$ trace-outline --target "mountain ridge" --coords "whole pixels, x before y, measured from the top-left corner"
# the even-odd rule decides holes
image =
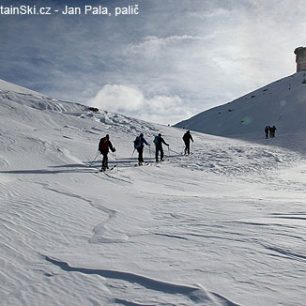
[[[28,94],[41,97],[45,97],[45,95],[36,91],[32,90],[22,86],[8,82],[4,80],[0,79],[0,92],[13,92],[23,94]]]
[[[283,134],[302,131],[306,131],[306,123],[304,119],[306,116],[306,72],[299,72],[271,83],[230,102],[210,109],[178,123],[174,126],[219,136],[238,138],[247,138],[262,137],[264,133],[264,127],[267,125],[276,125],[278,134]]]

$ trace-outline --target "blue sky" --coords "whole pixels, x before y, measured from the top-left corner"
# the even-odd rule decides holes
[[[173,124],[192,115],[215,106],[226,103],[259,87],[295,72],[295,58],[293,52],[296,47],[306,45],[306,8],[304,0],[208,0],[158,0],[58,1],[26,1],[0,0],[0,5],[13,5],[26,4],[47,5],[59,8],[69,5],[100,4],[108,7],[112,11],[114,7],[138,4],[140,11],[139,15],[113,17],[84,15],[74,16],[53,15],[49,16],[8,16],[0,15],[0,78],[41,92],[56,98],[79,102],[105,109],[156,122]]]

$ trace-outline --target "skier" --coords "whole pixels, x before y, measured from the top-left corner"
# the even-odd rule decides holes
[[[269,135],[270,126],[266,126],[265,128],[265,132],[266,138],[267,139]]]
[[[138,165],[140,166],[142,165],[144,161],[143,156],[144,145],[145,143],[148,147],[149,145],[145,139],[143,133],[140,134],[140,135],[135,138],[134,143],[134,149],[136,149],[138,153]]]
[[[275,136],[276,127],[274,125],[271,129],[271,137],[274,138]]]
[[[269,126],[269,138],[270,138],[274,137],[272,136],[273,132],[272,128],[273,127]]]
[[[155,136],[154,141],[153,141],[155,145],[155,150],[156,150],[155,154],[156,162],[158,162],[158,156],[160,151],[160,155],[161,159],[159,160],[163,161],[164,152],[163,151],[162,143],[163,143],[167,146],[169,147],[169,144],[166,143],[162,137],[162,136],[159,132],[158,136]]]
[[[193,139],[191,135],[189,129],[183,136],[182,138],[184,142],[185,146],[184,153],[184,155],[188,154],[189,156],[190,152],[190,139],[193,143]]]
[[[104,170],[109,169],[108,164],[108,154],[110,149],[113,152],[117,151],[116,150],[109,139],[109,135],[107,134],[106,136],[100,139],[99,146],[99,150],[102,155],[103,155],[101,171],[106,171]]]

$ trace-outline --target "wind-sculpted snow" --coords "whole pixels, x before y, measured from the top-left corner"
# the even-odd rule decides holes
[[[132,132],[147,131],[156,132],[158,131],[154,126],[143,121],[130,118],[122,115],[104,111],[93,112],[89,107],[76,103],[58,100],[47,97],[36,96],[31,94],[12,92],[0,92],[0,99],[4,103],[3,107],[14,109],[16,109],[16,103],[41,111],[52,111],[62,113],[64,113],[82,118],[89,118],[107,125],[117,126],[124,130],[124,125],[127,132]]]
[[[277,145],[277,139],[259,144],[194,133],[190,156],[183,156],[182,130],[148,123],[106,111],[97,112],[82,105],[56,100],[8,85],[0,93],[0,224],[1,306],[100,305],[219,305],[287,305],[304,306],[306,298],[305,242],[306,238],[306,166],[303,145],[306,134],[288,139],[287,144],[295,150],[284,149]],[[99,140],[108,133],[117,152],[109,154],[109,165],[114,169],[100,174],[101,157],[97,151]],[[145,165],[137,168],[137,155],[132,142],[141,131],[152,147],[146,146],[144,151]],[[170,146],[165,148],[165,162],[155,163],[153,137],[159,131]]]
[[[121,281],[139,285],[150,290],[161,292],[163,294],[180,295],[184,296],[189,299],[196,304],[209,305],[213,306],[214,305],[235,306],[239,305],[229,301],[225,298],[217,294],[213,293],[209,293],[202,288],[183,285],[166,282],[158,280],[128,272],[122,271],[118,271],[103,269],[95,269],[76,267],[71,267],[68,263],[57,260],[47,256],[44,258],[49,262],[60,267],[63,270],[69,272],[79,272],[85,274],[95,274],[101,276],[105,278],[119,280]]]
[[[38,97],[34,95],[30,94],[26,94],[11,92],[0,92],[1,100],[11,102],[11,106],[17,103],[23,105],[25,105],[34,109],[41,110],[45,110],[61,112],[68,112],[84,110],[87,108],[80,105],[62,101],[62,102],[57,100],[46,97]]]

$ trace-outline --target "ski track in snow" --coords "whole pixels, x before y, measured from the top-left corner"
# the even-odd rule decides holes
[[[205,153],[203,153],[203,149],[196,149],[186,164],[186,156],[176,156],[172,158],[170,157],[170,162],[174,163],[178,163],[182,166],[194,170],[198,170],[220,174],[229,176],[234,175],[252,175],[255,173],[260,174],[269,171],[285,167],[296,162],[300,159],[299,155],[293,152],[276,149],[272,152],[263,146],[250,147],[249,145],[243,146],[234,146],[225,143],[222,149],[212,146],[208,144],[205,149]]]
[[[195,133],[191,156],[180,156],[181,130],[154,125],[120,115],[104,112],[94,114],[80,105],[25,93],[21,94],[5,91],[0,93],[2,121],[0,129],[0,219],[1,229],[0,276],[2,281],[1,300],[5,306],[32,305],[244,305],[289,305],[302,306],[306,298],[306,260],[305,161],[302,154],[277,147],[209,136]],[[161,131],[176,153],[166,150],[166,162],[154,164],[152,152],[145,148],[145,159],[151,164],[135,168],[136,156],[131,157],[133,137],[143,131],[151,144],[156,131]],[[117,165],[114,170],[100,174],[85,161],[93,161],[99,137],[110,134],[117,149],[116,154],[110,154],[110,165]],[[92,167],[99,167],[102,159],[99,155]]]

